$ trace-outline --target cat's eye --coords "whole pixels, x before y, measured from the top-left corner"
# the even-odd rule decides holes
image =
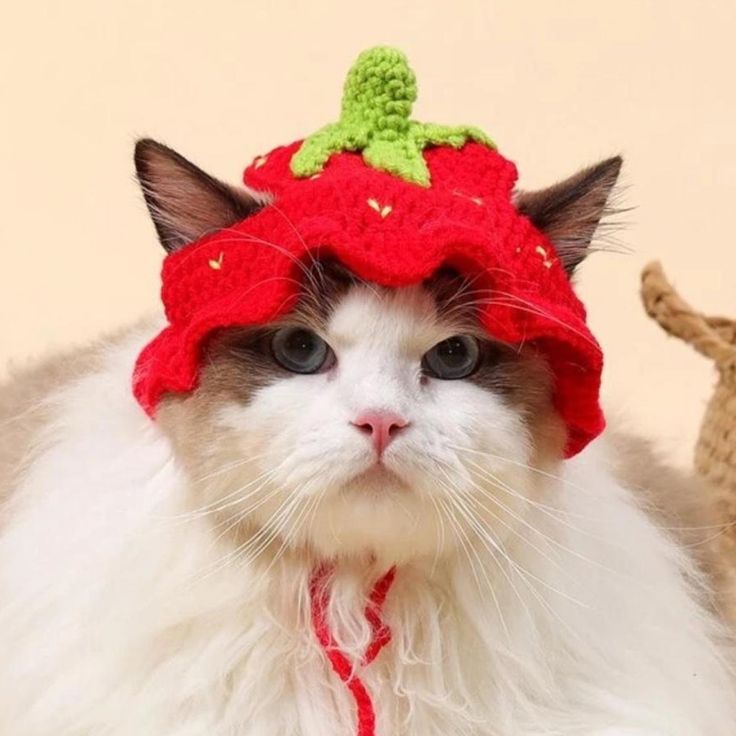
[[[437,344],[424,355],[422,361],[422,367],[426,375],[445,380],[455,380],[468,377],[476,370],[480,362],[481,352],[478,340],[473,337],[465,335],[455,335]]]
[[[313,331],[303,327],[293,326],[280,329],[274,333],[271,343],[271,351],[275,360],[284,368],[294,373],[307,374],[316,373],[329,367],[334,360],[334,355],[326,342]]]

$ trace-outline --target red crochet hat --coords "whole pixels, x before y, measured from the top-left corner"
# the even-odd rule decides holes
[[[484,134],[475,128],[454,128],[412,121],[409,114],[416,95],[415,79],[402,54],[394,49],[378,48],[363,52],[347,77],[341,119],[307,138],[259,157],[244,171],[245,184],[270,195],[269,203],[252,216],[170,254],[164,261],[162,297],[169,324],[139,355],[134,376],[134,395],[151,416],[164,392],[190,392],[197,386],[202,342],[217,327],[268,323],[291,309],[297,299],[302,264],[318,254],[333,256],[359,277],[389,287],[407,286],[428,278],[442,266],[452,266],[495,295],[481,311],[480,321],[491,337],[513,344],[533,344],[547,357],[554,377],[554,404],[568,428],[567,457],[576,454],[601,432],[605,424],[598,401],[603,354],[586,324],[584,307],[575,294],[551,242],[513,207],[512,193],[517,176],[515,165],[502,157]]]

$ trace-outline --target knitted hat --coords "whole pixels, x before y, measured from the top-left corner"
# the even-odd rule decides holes
[[[164,263],[162,297],[169,325],[144,349],[138,359],[134,379],[134,395],[151,416],[165,392],[191,392],[197,385],[203,340],[216,328],[267,323],[292,309],[297,299],[303,263],[318,255],[334,257],[359,277],[387,287],[400,287],[422,282],[443,266],[451,266],[494,295],[478,316],[489,337],[512,344],[532,344],[546,356],[554,377],[554,405],[568,428],[567,457],[574,455],[601,432],[605,423],[598,403],[602,354],[585,321],[585,312],[549,239],[513,207],[512,192],[517,176],[515,165],[501,156],[487,135],[474,128],[419,123],[409,118],[416,95],[415,77],[401,51],[380,47],[362,53],[347,76],[340,119],[307,138],[258,157],[244,172],[245,184],[270,196],[264,208],[235,225],[208,235],[168,255]]]

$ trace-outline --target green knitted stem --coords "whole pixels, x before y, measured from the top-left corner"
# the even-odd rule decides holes
[[[417,96],[416,79],[403,52],[389,47],[377,47],[363,52],[350,70],[345,83],[340,120],[324,127],[305,140],[291,160],[291,172],[298,177],[307,177],[320,173],[331,156],[344,151],[361,151],[365,162],[374,168],[385,171],[423,186],[430,186],[430,175],[422,153],[425,147],[433,145],[461,148],[469,139],[495,148],[490,138],[479,129],[467,126],[454,127],[410,121],[412,108]]]

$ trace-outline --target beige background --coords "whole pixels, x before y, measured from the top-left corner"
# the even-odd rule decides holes
[[[485,128],[520,168],[524,187],[541,186],[603,156],[620,151],[627,157],[625,203],[637,207],[620,237],[632,254],[598,254],[580,270],[580,287],[608,356],[604,394],[634,426],[658,438],[661,447],[685,463],[714,377],[708,364],[680,343],[669,340],[642,315],[637,296],[639,268],[651,257],[661,257],[683,292],[702,309],[736,315],[736,239],[730,227],[736,202],[736,94],[734,90],[736,7],[734,0],[494,1],[313,0],[290,2],[44,0],[3,4],[0,14],[0,165],[0,366],[87,339],[155,307],[160,251],[132,177],[131,147],[137,135],[157,136],[216,174],[235,182],[252,156],[305,134],[336,116],[342,76],[358,51],[378,43],[398,44],[408,52],[421,82],[416,117],[439,122],[470,122]]]

